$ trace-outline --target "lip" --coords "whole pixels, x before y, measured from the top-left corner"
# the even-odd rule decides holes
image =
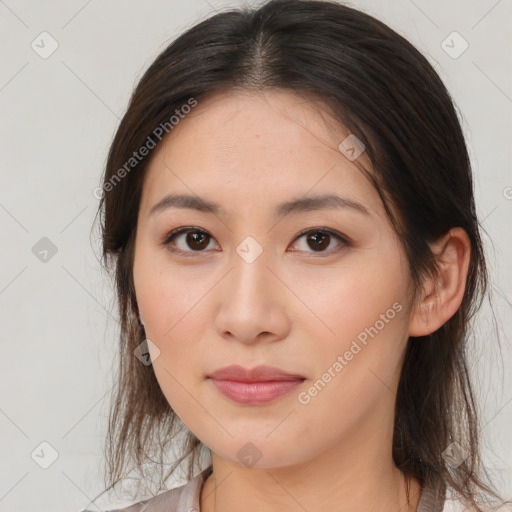
[[[251,405],[264,404],[288,394],[301,384],[306,379],[301,375],[289,373],[279,368],[262,365],[250,369],[237,365],[232,365],[217,370],[208,376],[209,380],[213,383],[218,391],[235,402]]]
[[[231,365],[217,370],[209,375],[210,378],[218,380],[228,380],[242,382],[254,382],[277,381],[287,381],[291,380],[304,379],[305,377],[301,375],[289,373],[279,368],[265,365],[261,365],[251,368],[247,368],[237,365]]]

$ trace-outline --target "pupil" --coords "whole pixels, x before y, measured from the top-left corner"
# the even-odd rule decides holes
[[[316,232],[309,237],[310,241],[311,239],[315,240],[315,244],[312,248],[316,250],[317,249],[324,249],[329,245],[324,242],[328,239],[328,235],[320,233],[321,232]],[[319,244],[318,242],[318,238],[316,237],[320,237],[322,239]]]
[[[198,232],[194,233],[188,233],[187,238],[187,242],[192,249],[197,250],[202,249],[208,245],[206,235],[202,233],[196,233]],[[199,245],[199,247],[194,247],[194,243]],[[201,237],[202,239],[203,244],[201,241]],[[205,242],[206,239],[206,243],[204,243]]]

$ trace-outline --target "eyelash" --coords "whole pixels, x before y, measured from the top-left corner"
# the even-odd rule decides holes
[[[346,237],[337,232],[330,229],[318,228],[310,228],[299,233],[294,240],[294,242],[299,239],[308,234],[314,234],[319,233],[333,237],[337,239],[341,242],[341,247],[327,251],[311,251],[311,254],[317,255],[321,257],[325,257],[340,251],[345,247],[349,247],[353,244]],[[178,249],[174,249],[170,247],[171,242],[179,235],[190,232],[208,235],[212,239],[208,232],[199,228],[191,227],[181,227],[170,232],[164,239],[161,244],[167,247],[171,252],[180,254],[186,257],[193,257],[207,251],[203,250],[195,250],[185,251]]]

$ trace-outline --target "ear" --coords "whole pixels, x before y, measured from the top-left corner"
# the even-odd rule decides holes
[[[432,251],[436,255],[438,270],[435,278],[428,278],[424,281],[422,294],[417,302],[411,317],[409,327],[409,336],[415,337],[428,335],[438,329],[456,313],[463,299],[470,260],[471,250],[471,245],[468,235],[464,229],[457,227],[452,229],[431,245]]]

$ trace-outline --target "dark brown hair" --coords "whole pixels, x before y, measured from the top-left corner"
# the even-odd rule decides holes
[[[274,88],[292,91],[307,98],[321,99],[340,123],[363,142],[373,170],[366,172],[380,195],[390,219],[403,244],[417,293],[426,274],[435,275],[436,262],[428,244],[456,226],[464,228],[471,242],[471,260],[462,304],[453,317],[431,335],[408,340],[396,401],[392,454],[396,465],[405,474],[442,492],[449,486],[476,506],[478,496],[488,493],[497,496],[491,485],[484,483],[479,444],[477,410],[468,372],[466,356],[469,322],[481,304],[487,285],[487,272],[475,208],[470,161],[455,106],[445,86],[425,57],[401,36],[380,21],[360,11],[336,2],[305,0],[273,0],[253,9],[243,8],[221,12],[193,26],[171,43],[147,69],[134,91],[111,146],[104,175],[100,205],[104,265],[114,270],[120,318],[120,357],[107,439],[109,489],[122,477],[130,462],[141,466],[156,455],[159,468],[165,453],[171,452],[179,421],[159,387],[152,365],[142,365],[133,353],[146,336],[137,321],[137,307],[132,274],[136,226],[145,170],[151,155],[126,165],[138,148],[160,142],[158,125],[170,131],[169,119],[184,106],[219,91],[240,88],[252,91]],[[187,432],[179,459],[165,478],[183,461],[189,457],[188,478],[192,476],[194,460],[202,444],[191,432]],[[442,454],[455,441],[470,455],[457,467],[452,469]]]

